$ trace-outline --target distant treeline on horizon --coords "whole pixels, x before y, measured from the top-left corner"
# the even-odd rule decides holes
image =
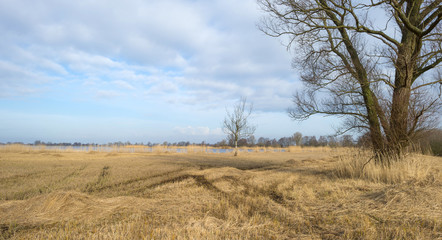
[[[290,137],[283,137],[278,140],[275,138],[269,138],[261,137],[257,139],[253,136],[238,140],[238,147],[277,147],[300,146],[330,146],[334,147],[341,146],[354,146],[358,144],[358,141],[355,141],[352,135],[345,135],[340,137],[332,136],[321,136],[317,139],[316,136],[304,136],[300,133],[297,133]],[[219,147],[234,146],[233,141],[228,138],[212,144],[204,141],[197,143],[188,141],[170,142],[157,143],[147,142],[148,143],[138,142],[132,143],[129,141],[124,142],[120,141],[116,142],[110,142],[106,144],[76,142],[72,143],[68,142],[62,142],[58,143],[54,142],[48,142],[37,140],[32,143],[14,142],[0,143],[0,145],[15,144],[39,146],[37,145],[56,146],[65,146],[67,147],[72,146],[76,147],[85,146],[135,146],[133,145],[142,146],[147,146],[151,147],[160,145],[165,146],[177,146],[181,147],[192,146],[206,146]]]
[[[257,139],[253,136],[252,136],[238,140],[238,147],[277,147],[300,146],[327,146],[334,147],[343,146],[347,147],[360,145],[359,140],[354,140],[353,135],[344,135],[340,137],[332,136],[321,136],[317,139],[316,136],[303,136],[299,132],[290,137],[283,137],[278,140],[275,138],[269,138],[261,137]],[[39,146],[37,145],[56,146],[67,146],[65,147],[74,146],[74,147],[87,146],[147,146],[151,147],[160,145],[165,146],[176,146],[181,147],[192,146],[200,146],[223,147],[234,146],[234,141],[228,138],[212,144],[204,141],[198,143],[187,141],[171,142],[155,143],[149,142],[145,143],[141,142],[132,143],[129,141],[124,142],[120,141],[116,142],[110,142],[106,144],[74,142],[75,143],[66,142],[56,143],[37,140],[32,143],[14,142],[0,143],[0,145],[15,144]]]
[[[317,139],[316,136],[304,136],[299,131],[289,137],[283,137],[278,140],[275,138],[272,139],[263,137],[256,139],[253,135],[249,137],[238,140],[238,147],[268,147],[281,148],[292,146],[325,147],[370,147],[370,142],[368,134],[361,135],[356,139],[351,135],[333,136],[335,135],[321,136]],[[13,142],[1,143],[0,141],[0,145],[15,144],[30,145],[39,146],[37,145],[74,147],[97,146],[146,146],[150,147],[157,146],[174,146],[178,147],[197,146],[224,147],[234,146],[234,141],[228,137],[225,139],[213,144],[207,143],[203,141],[199,143],[192,143],[188,141],[183,141],[171,143],[166,141],[162,143],[154,143],[150,142],[144,143],[131,143],[130,141],[122,142],[121,141],[104,144],[75,142],[71,143],[66,142],[60,143],[46,142],[39,140],[34,141],[34,143]],[[413,143],[421,147],[430,149],[434,155],[442,156],[442,129],[433,129],[428,131],[417,139]]]

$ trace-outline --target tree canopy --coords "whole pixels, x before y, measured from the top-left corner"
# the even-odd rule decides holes
[[[345,119],[341,132],[355,130],[368,131],[375,153],[395,152],[399,154],[418,136],[420,132],[437,124],[442,103],[441,99],[442,85],[441,63],[442,59],[442,37],[440,21],[442,17],[442,0],[376,0],[367,1],[345,0],[258,0],[259,4],[267,14],[259,25],[262,31],[270,36],[283,38],[287,44],[287,48],[295,51],[293,65],[300,70],[305,89],[295,93],[293,98],[294,106],[288,110],[291,118],[302,121],[314,114],[336,115]]]

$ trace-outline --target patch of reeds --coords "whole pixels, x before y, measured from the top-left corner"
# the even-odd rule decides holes
[[[360,151],[354,154],[347,154],[340,157],[335,169],[334,174],[336,177],[343,178],[362,179],[371,181],[392,184],[400,183],[406,181],[412,181],[423,182],[438,178],[438,176],[434,176],[434,174],[438,175],[438,172],[431,172],[431,163],[421,155],[415,154],[410,154],[399,158],[395,156],[384,156],[387,160],[389,164],[383,164],[376,162],[371,152],[365,151]]]
[[[7,144],[5,145],[0,145],[0,152],[20,152],[24,153],[37,152],[83,152],[96,153],[100,152],[111,153],[155,153],[159,154],[166,153],[205,153],[209,154],[216,153],[234,153],[234,148],[225,146],[221,147],[214,147],[203,145],[173,146],[159,144],[154,146],[138,145],[94,145],[72,146],[56,146],[36,145],[14,144]],[[271,147],[255,146],[253,147],[238,147],[239,153],[273,153],[280,152],[303,153],[312,153],[317,152],[326,153],[330,152],[335,153],[344,151],[348,148],[332,148],[327,146],[321,147],[311,147],[291,146],[280,148],[282,147]]]

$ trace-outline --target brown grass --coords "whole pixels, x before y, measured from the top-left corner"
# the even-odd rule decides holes
[[[18,147],[0,150],[0,239],[217,239],[442,239],[441,179],[442,158],[414,155],[389,169],[367,164],[361,173],[360,168],[367,160],[367,156],[347,153],[356,151],[324,149],[319,151],[293,148],[286,152],[276,151],[242,153],[237,157],[227,154],[207,154],[199,151],[183,154],[161,151],[147,153],[62,151]]]
[[[356,153],[339,156],[339,162],[335,170],[335,176],[342,178],[362,179],[374,182],[381,182],[389,184],[399,184],[403,182],[422,183],[433,182],[441,178],[441,175],[438,168],[431,167],[440,165],[440,158],[434,157],[427,157],[423,160],[424,156],[416,154],[410,154],[399,160],[394,159],[389,167],[376,164],[375,163],[369,152],[359,151]]]

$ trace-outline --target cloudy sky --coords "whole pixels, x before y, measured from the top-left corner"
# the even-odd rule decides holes
[[[104,143],[118,141],[145,142],[158,142],[167,141],[216,142],[225,138],[221,128],[225,113],[242,95],[254,104],[253,124],[257,126],[256,137],[281,138],[299,131],[306,135],[333,134],[333,126],[340,125],[331,118],[317,117],[302,123],[291,121],[286,112],[291,103],[291,96],[301,85],[297,73],[291,67],[291,55],[277,39],[266,36],[256,28],[262,14],[255,0],[133,0],[127,1],[91,0],[78,1],[50,0],[42,1],[0,0],[0,142],[18,141],[31,142],[37,140],[57,142],[72,142],[76,141]]]

